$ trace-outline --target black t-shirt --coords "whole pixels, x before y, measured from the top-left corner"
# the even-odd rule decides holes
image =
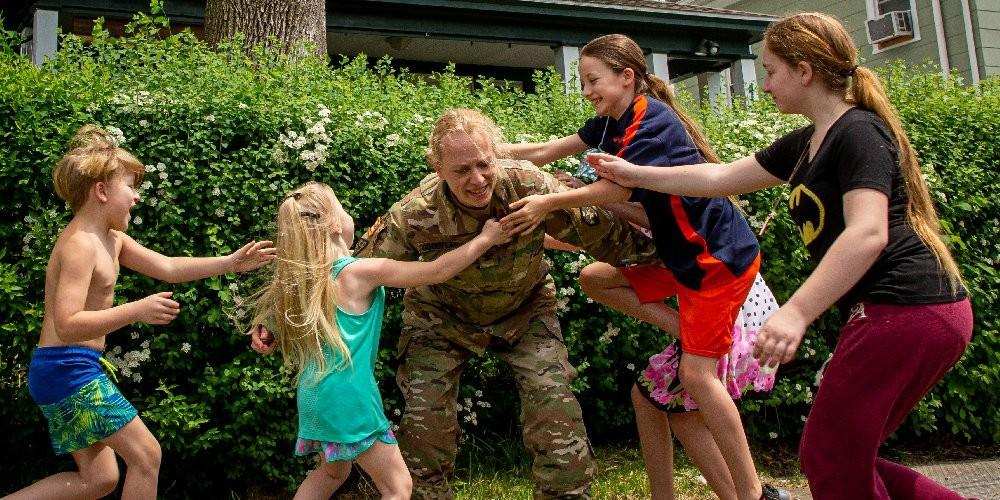
[[[756,154],[757,161],[772,175],[789,182],[791,189],[789,200],[790,212],[813,262],[818,264],[845,227],[843,208],[843,195],[852,190],[862,188],[874,189],[888,196],[889,240],[883,252],[865,275],[837,304],[844,306],[863,300],[886,303],[907,304],[941,303],[959,300],[965,297],[965,289],[952,293],[948,275],[939,265],[934,255],[909,225],[906,215],[908,199],[898,160],[898,149],[886,124],[874,112],[852,107],[831,126],[812,161],[808,159],[810,139],[814,131],[812,125],[791,132]]]

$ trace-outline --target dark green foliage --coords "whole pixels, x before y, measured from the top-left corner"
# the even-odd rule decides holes
[[[558,75],[539,73],[536,95],[490,85],[472,92],[469,81],[446,72],[427,79],[392,71],[386,63],[370,69],[362,60],[344,61],[332,68],[319,59],[292,60],[264,51],[248,58],[237,44],[210,50],[188,33],[158,39],[161,20],[140,16],[125,39],[112,39],[98,25],[90,42],[65,36],[59,55],[40,69],[12,51],[14,37],[0,35],[0,185],[4,196],[0,232],[0,419],[7,424],[0,447],[18,460],[3,460],[0,491],[7,491],[72,464],[52,458],[42,417],[28,396],[24,375],[42,320],[44,272],[52,242],[71,214],[52,192],[51,170],[75,130],[86,122],[120,130],[125,146],[150,167],[130,235],[146,245],[167,255],[211,255],[231,252],[249,239],[268,237],[277,203],[285,191],[311,178],[331,184],[362,229],[430,171],[422,159],[430,126],[443,109],[455,106],[479,108],[495,118],[511,140],[541,140],[574,132],[592,112],[579,95],[565,95]],[[162,493],[171,497],[244,490],[251,485],[295,486],[311,462],[291,458],[296,424],[293,386],[276,358],[260,358],[230,320],[254,286],[253,279],[231,276],[172,286],[124,270],[118,284],[118,300],[134,300],[156,291],[173,290],[182,304],[182,314],[168,327],[132,326],[108,336],[109,354],[121,367],[121,386],[164,447]],[[962,441],[1000,442],[1000,326],[998,322],[1000,234],[998,155],[1000,81],[985,80],[979,92],[933,75],[897,66],[887,71],[887,84],[925,167],[976,305],[976,337],[961,364],[921,403],[901,434],[948,433]],[[587,302],[574,281],[584,262],[569,254],[552,254],[565,336],[580,376],[576,383],[594,439],[617,439],[633,430],[627,394],[636,373],[664,343],[663,334]],[[799,433],[813,393],[815,372],[830,352],[838,320],[830,314],[815,324],[794,365],[783,368],[774,393],[743,404],[747,429],[755,439],[792,438]],[[461,396],[463,427],[476,436],[516,431],[516,393],[508,371],[493,357],[474,361],[465,373]],[[810,272],[799,238],[785,211],[783,188],[744,197],[752,223],[759,226],[777,196],[781,212],[763,239],[765,275],[779,299],[785,300]],[[767,100],[699,114],[714,144],[726,160],[749,154],[802,122],[779,114]],[[401,406],[393,376],[400,307],[396,302],[387,321],[378,371],[390,419]],[[573,171],[577,160],[567,158],[554,166]]]

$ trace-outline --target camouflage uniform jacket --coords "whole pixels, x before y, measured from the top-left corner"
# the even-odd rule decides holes
[[[625,222],[600,207],[552,211],[540,226],[531,232],[519,235],[510,242],[491,248],[472,265],[445,283],[408,289],[404,296],[403,330],[398,350],[402,356],[411,335],[418,331],[433,332],[481,355],[494,336],[513,344],[523,335],[532,319],[555,322],[555,289],[543,251],[544,234],[582,248],[599,260],[619,266],[655,258],[652,242]],[[417,187],[392,206],[357,242],[354,254],[359,257],[382,257],[407,261],[430,261],[474,238],[489,217],[499,218],[510,212],[509,204],[528,195],[549,193],[568,189],[553,176],[540,170],[529,162],[498,160],[494,192],[490,205],[482,209],[470,209],[455,202],[445,183],[435,174],[427,175]],[[557,332],[559,325],[546,325]]]

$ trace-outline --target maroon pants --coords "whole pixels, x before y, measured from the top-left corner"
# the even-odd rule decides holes
[[[900,426],[909,412],[930,389],[957,362],[972,337],[972,311],[968,299],[954,303],[919,305],[894,305],[865,303],[856,309],[843,327],[833,355],[825,370],[814,404],[807,419],[800,446],[800,460],[814,500],[912,499],[957,499],[961,496],[913,470],[877,457],[878,449],[888,436]]]

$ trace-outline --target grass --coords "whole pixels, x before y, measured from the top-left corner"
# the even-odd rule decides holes
[[[531,499],[530,461],[520,443],[514,440],[495,438],[489,442],[474,438],[462,445],[453,485],[459,500]],[[591,490],[596,499],[649,499],[649,490],[637,442],[628,442],[594,449],[599,470]],[[920,444],[886,448],[882,453],[888,458],[910,465],[978,459],[994,459],[1000,455],[1000,445],[978,446],[961,445],[946,438],[927,440]],[[763,481],[792,491],[796,497],[809,491],[806,481],[799,470],[794,446],[769,443],[767,447],[753,444],[753,457]],[[674,482],[678,498],[696,500],[715,498],[701,476],[680,449],[675,454]],[[335,498],[343,500],[378,498],[377,492],[370,480],[356,473]],[[258,500],[274,500],[292,498],[288,492],[266,494],[252,492],[246,496],[233,496]]]
[[[520,444],[514,441],[504,441],[498,444],[488,444],[478,441],[463,445],[453,483],[458,500],[532,499],[532,486],[529,460]],[[598,473],[591,490],[596,499],[646,499],[651,495],[637,442],[626,445],[599,447],[595,450],[598,467]],[[754,450],[754,456],[764,481],[787,488],[806,488],[806,481],[799,471],[794,456],[790,450],[759,450]],[[696,500],[715,498],[696,467],[692,465],[682,451],[678,450],[675,455],[674,480],[678,498]],[[339,499],[356,499],[378,497],[373,484],[360,475],[346,490],[335,497]]]

